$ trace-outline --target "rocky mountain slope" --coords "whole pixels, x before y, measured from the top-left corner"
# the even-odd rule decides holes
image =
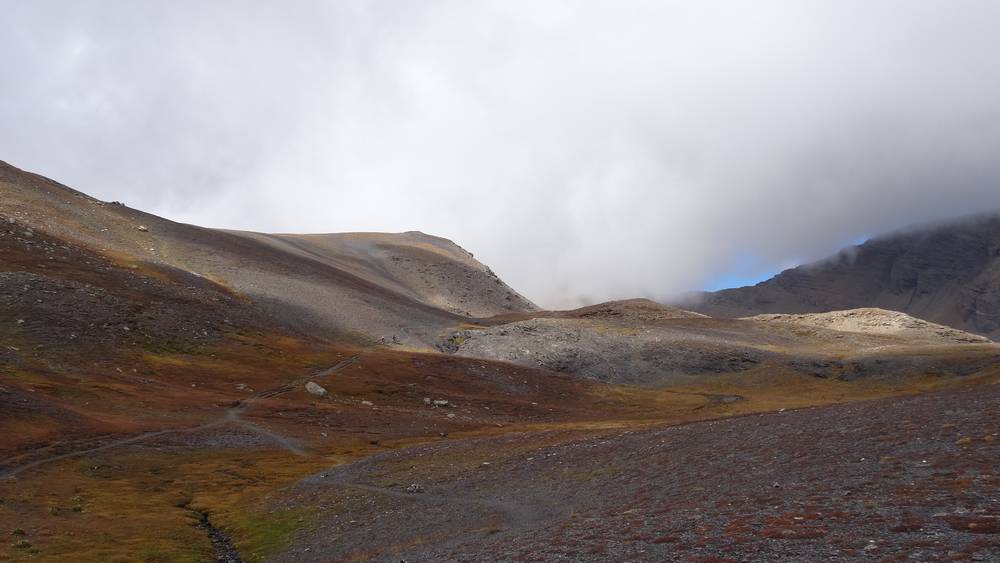
[[[234,232],[178,224],[114,203],[99,201],[44,178],[0,164],[0,535],[0,560],[91,561],[430,559],[700,560],[829,557],[845,560],[906,549],[918,560],[994,556],[997,516],[983,500],[993,484],[1000,346],[974,334],[881,309],[718,319],[641,299],[599,304],[570,311],[539,311],[457,245],[422,233],[299,235]]]
[[[444,351],[462,356],[504,361],[577,375],[606,382],[646,385],[685,384],[724,374],[747,373],[783,366],[814,376],[839,379],[904,376],[925,373],[965,375],[1000,362],[1000,346],[986,338],[890,311],[867,309],[805,315],[771,315],[740,319],[719,319],[640,301],[604,303],[569,312],[543,312],[492,327],[471,327],[456,331],[438,346]]]
[[[861,245],[847,249],[828,259],[788,270],[758,285],[697,295],[683,302],[682,306],[716,317],[739,317],[768,313],[805,313],[871,307],[900,311],[921,319],[1000,339],[1000,215],[990,214],[914,228],[874,238]]]
[[[0,162],[0,218],[13,236],[45,235],[60,245],[72,245],[126,269],[167,270],[230,290],[279,323],[321,335],[349,334],[360,340],[384,339],[420,344],[431,340],[438,330],[466,317],[535,310],[534,306],[461,248],[447,240],[418,233],[386,234],[280,235],[217,230],[176,223],[119,204],[99,201],[45,178]]]
[[[295,507],[325,506],[311,529],[305,530],[275,559],[279,561],[365,560],[640,561],[996,561],[1000,556],[1000,508],[995,501],[1000,443],[998,437],[1000,386],[990,385],[975,389],[764,414],[649,429],[589,434],[562,432],[484,438],[422,446],[405,451],[387,452],[356,463],[328,469],[298,483],[284,503]],[[420,485],[419,494],[406,494],[403,483]],[[410,460],[431,458],[438,462],[413,464]]]
[[[234,232],[240,236],[249,237],[286,252],[319,261],[417,301],[460,315],[470,317],[486,317],[506,313],[537,310],[536,306],[501,281],[491,269],[474,259],[473,255],[449,240],[415,231],[395,234],[381,233],[348,233],[313,235],[269,234]]]

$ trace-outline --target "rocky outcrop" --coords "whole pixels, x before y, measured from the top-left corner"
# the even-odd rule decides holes
[[[806,314],[768,314],[749,317],[744,320],[766,323],[781,323],[806,327],[814,327],[854,333],[880,335],[890,335],[904,337],[914,343],[988,343],[988,338],[912,317],[903,313],[874,308],[862,308],[853,310]]]
[[[850,379],[926,374],[968,375],[1000,362],[1000,348],[986,338],[922,320],[897,312],[871,308],[815,314],[761,315],[743,319],[713,319],[648,305],[616,302],[592,307],[603,314],[597,316],[569,311],[483,328],[458,330],[438,344],[444,353],[501,361],[566,373],[605,382],[634,385],[684,384],[718,375],[785,366],[801,373],[824,378]],[[638,317],[624,313],[637,307],[643,314]]]

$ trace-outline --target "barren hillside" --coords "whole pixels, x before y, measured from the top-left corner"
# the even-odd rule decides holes
[[[486,266],[474,259],[473,255],[449,240],[419,232],[393,233],[352,233],[309,235],[269,235],[256,233],[236,232],[241,236],[250,237],[290,253],[320,261],[370,282],[421,302],[467,317],[486,317],[506,313],[535,310],[536,306],[506,285]]]
[[[568,312],[542,312],[491,327],[467,328],[454,332],[438,346],[444,351],[462,356],[497,360],[573,374],[607,382],[648,385],[682,384],[721,374],[747,372],[787,366],[805,374],[844,379],[897,376],[922,373],[969,374],[1000,360],[1000,346],[983,337],[919,320],[900,313],[870,309],[811,315],[772,315],[740,319],[716,319],[647,302],[611,302]]]
[[[222,231],[175,223],[114,203],[101,202],[44,178],[0,164],[0,535],[0,561],[181,561],[545,559],[564,560],[791,559],[804,555],[853,561],[864,554],[909,553],[914,559],[996,558],[997,515],[986,496],[995,484],[996,402],[1000,345],[966,332],[879,308],[724,320],[635,298],[566,311],[539,311],[456,244],[423,233],[293,235]]]
[[[769,313],[806,313],[872,307],[900,311],[921,319],[996,338],[1000,337],[1000,215],[991,214],[914,228],[874,238],[861,245],[847,249],[828,259],[784,271],[770,280],[751,286],[698,295],[680,305],[716,317],[741,317]]]
[[[1000,387],[993,385],[976,390],[755,415],[739,418],[641,430],[517,435],[437,444],[377,455],[364,461],[322,471],[299,483],[275,509],[328,506],[276,559],[280,561],[320,561],[324,559],[407,560],[672,561],[941,561],[994,561],[1000,558],[1000,508],[996,501],[999,411],[989,407],[1000,398]],[[406,494],[407,484],[420,485],[420,493]],[[411,464],[410,459],[437,460]]]
[[[14,233],[36,232],[96,253],[123,267],[169,268],[217,283],[251,300],[260,310],[284,323],[318,334],[349,334],[361,340],[393,339],[418,345],[433,340],[438,331],[465,316],[486,316],[507,312],[530,311],[536,308],[453,242],[419,233],[319,235],[277,235],[215,230],[172,222],[113,202],[102,202],[40,176],[0,163],[0,217]]]
[[[822,328],[845,332],[876,335],[889,335],[904,338],[912,344],[925,343],[931,345],[953,343],[990,343],[988,338],[915,318],[903,313],[874,308],[864,308],[854,310],[804,314],[770,314],[747,317],[746,320],[767,323],[779,323]]]

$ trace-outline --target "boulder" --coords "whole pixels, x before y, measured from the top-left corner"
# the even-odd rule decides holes
[[[313,395],[320,396],[326,396],[328,393],[326,389],[314,382],[311,381],[305,384],[305,388],[307,392]]]

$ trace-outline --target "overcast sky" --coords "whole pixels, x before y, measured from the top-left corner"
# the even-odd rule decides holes
[[[288,232],[391,231],[418,230],[451,238],[472,252],[528,297],[551,307],[633,295],[664,299],[681,291],[740,282],[806,260],[817,259],[861,237],[920,221],[1000,208],[1000,3],[994,0],[652,1],[345,1],[337,2],[0,0],[0,160],[44,174],[103,199],[116,200],[177,220],[210,226]]]

